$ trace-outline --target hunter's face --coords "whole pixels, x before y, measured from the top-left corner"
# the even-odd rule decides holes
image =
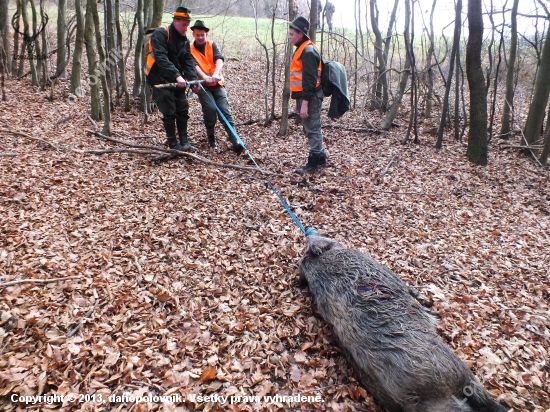
[[[292,44],[295,45],[297,44],[303,39],[304,35],[303,33],[292,28],[289,28],[288,37]]]
[[[185,35],[186,32],[190,24],[190,20],[176,18],[176,19],[173,20],[173,24],[175,28],[181,35]]]
[[[204,30],[198,29],[194,29],[193,32],[193,36],[197,44],[201,45],[205,43],[206,43],[207,37],[207,32]]]

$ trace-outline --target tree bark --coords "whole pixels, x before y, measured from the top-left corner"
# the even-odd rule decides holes
[[[96,6],[95,0],[87,0],[85,18],[85,42],[87,55],[89,80],[91,100],[91,111],[90,115],[93,120],[102,120],[102,113],[99,92],[99,83],[97,65],[97,61],[95,53],[95,48],[94,25],[92,11]]]
[[[124,110],[128,112],[130,109],[130,96],[128,90],[126,76],[126,69],[123,51],[122,38],[122,32],[120,22],[120,0],[115,0],[115,14],[117,38],[117,42],[116,47],[121,56],[118,59],[118,66],[119,70],[122,93],[124,94]]]
[[[152,19],[150,27],[157,27],[161,26],[162,22],[162,19],[164,11],[164,0],[154,0],[153,3],[153,10]]]
[[[315,42],[316,40],[316,34],[318,23],[318,0],[311,0],[310,19],[309,18],[310,23],[309,34],[311,41]]]
[[[401,74],[401,78],[398,91],[393,102],[380,126],[384,130],[388,130],[391,126],[397,114],[398,110],[401,105],[402,100],[407,85],[411,67],[411,61],[412,57],[410,53],[411,48],[409,34],[410,18],[410,5],[409,0],[405,0],[405,18],[404,37],[406,53],[404,69]]]
[[[137,0],[137,8],[135,16],[137,20],[138,28],[138,34],[136,40],[134,55],[134,83],[132,93],[133,96],[138,96],[145,85],[143,79],[143,68],[142,61],[143,55],[142,55],[144,46],[143,41],[143,37],[145,33],[144,19],[143,14],[143,6],[144,0]]]
[[[286,136],[288,129],[288,118],[290,106],[290,63],[292,55],[293,47],[292,43],[287,39],[285,51],[285,56],[284,65],[285,69],[284,76],[284,82],[282,100],[282,111],[281,116],[280,127],[278,132],[278,136]],[[292,12],[294,3],[293,0],[288,0],[288,7],[290,16],[290,20],[293,20]]]
[[[510,42],[510,55],[508,58],[508,67],[506,73],[506,96],[504,102],[504,107],[502,112],[502,116],[500,132],[500,137],[510,137],[511,127],[510,115],[514,107],[514,72],[516,63],[516,59],[518,47],[518,24],[517,20],[519,0],[514,0],[512,7]]]
[[[77,28],[76,29],[75,46],[73,54],[73,58],[70,83],[70,91],[77,96],[80,97],[84,96],[81,83],[82,60],[82,56],[84,45],[84,39],[85,23],[81,0],[75,0],[75,11]]]
[[[2,38],[2,43],[0,46],[1,50],[0,55],[0,66],[3,74],[9,73],[10,71],[11,46],[9,36],[9,28],[10,20],[8,14],[8,0],[0,0],[0,35]]]
[[[57,67],[56,72],[60,72],[60,78],[66,78],[66,70],[62,67],[65,66],[66,68],[66,61],[67,57],[66,52],[67,32],[66,11],[66,0],[58,0],[57,27]]]
[[[457,0],[455,8],[455,23],[453,43],[449,65],[449,70],[446,83],[445,93],[442,106],[441,115],[438,131],[438,138],[435,147],[439,149],[442,147],[443,138],[449,105],[449,97],[452,84],[452,80],[456,56],[459,45],[462,21],[461,17],[462,7],[462,0]]]
[[[546,36],[542,51],[540,65],[536,76],[534,94],[530,106],[524,132],[525,144],[530,145],[536,142],[539,138],[546,108],[548,102],[550,91],[550,28],[549,26]]]
[[[481,62],[481,53],[483,37],[483,22],[481,0],[468,0],[468,7],[469,35],[467,46],[466,55],[466,69],[470,95],[470,124],[468,140],[467,156],[470,161],[478,165],[486,166],[488,162],[487,125],[487,116],[486,85]]]

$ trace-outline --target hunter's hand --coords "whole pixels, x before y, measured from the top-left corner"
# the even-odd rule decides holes
[[[217,84],[218,80],[216,77],[210,76],[205,78],[205,83],[208,85],[213,85]]]
[[[308,107],[309,101],[305,100],[303,100],[301,106],[300,112],[299,114],[302,119],[304,119],[308,118]]]
[[[183,88],[185,88],[187,85],[187,83],[183,77],[179,76],[176,78],[177,84],[178,82],[178,87]]]

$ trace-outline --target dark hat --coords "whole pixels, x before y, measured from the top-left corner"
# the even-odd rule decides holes
[[[173,14],[173,18],[176,19],[191,20],[191,10],[186,7],[181,6],[176,9],[176,10]]]
[[[198,29],[206,31],[204,32],[209,32],[210,29],[209,28],[205,26],[204,22],[201,20],[196,20],[193,26],[190,27],[191,30]]]
[[[304,17],[302,16],[298,16],[294,21],[290,23],[290,27],[298,31],[303,33],[307,38],[309,38],[308,33],[310,25],[309,21]]]

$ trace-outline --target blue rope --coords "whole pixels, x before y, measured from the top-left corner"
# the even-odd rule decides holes
[[[270,181],[267,176],[264,172],[256,162],[252,155],[246,147],[243,141],[241,140],[236,131],[233,127],[228,121],[216,104],[212,96],[206,91],[201,83],[198,83],[216,109],[218,113],[224,122],[233,134],[236,139],[237,143],[241,144],[244,149],[246,153],[250,158],[256,167],[260,172],[266,180],[269,186],[273,191],[276,195],[283,206],[289,214],[301,231],[307,236],[316,236],[318,235],[315,230],[311,227],[305,229],[297,217],[292,211],[289,206],[282,197]]]

